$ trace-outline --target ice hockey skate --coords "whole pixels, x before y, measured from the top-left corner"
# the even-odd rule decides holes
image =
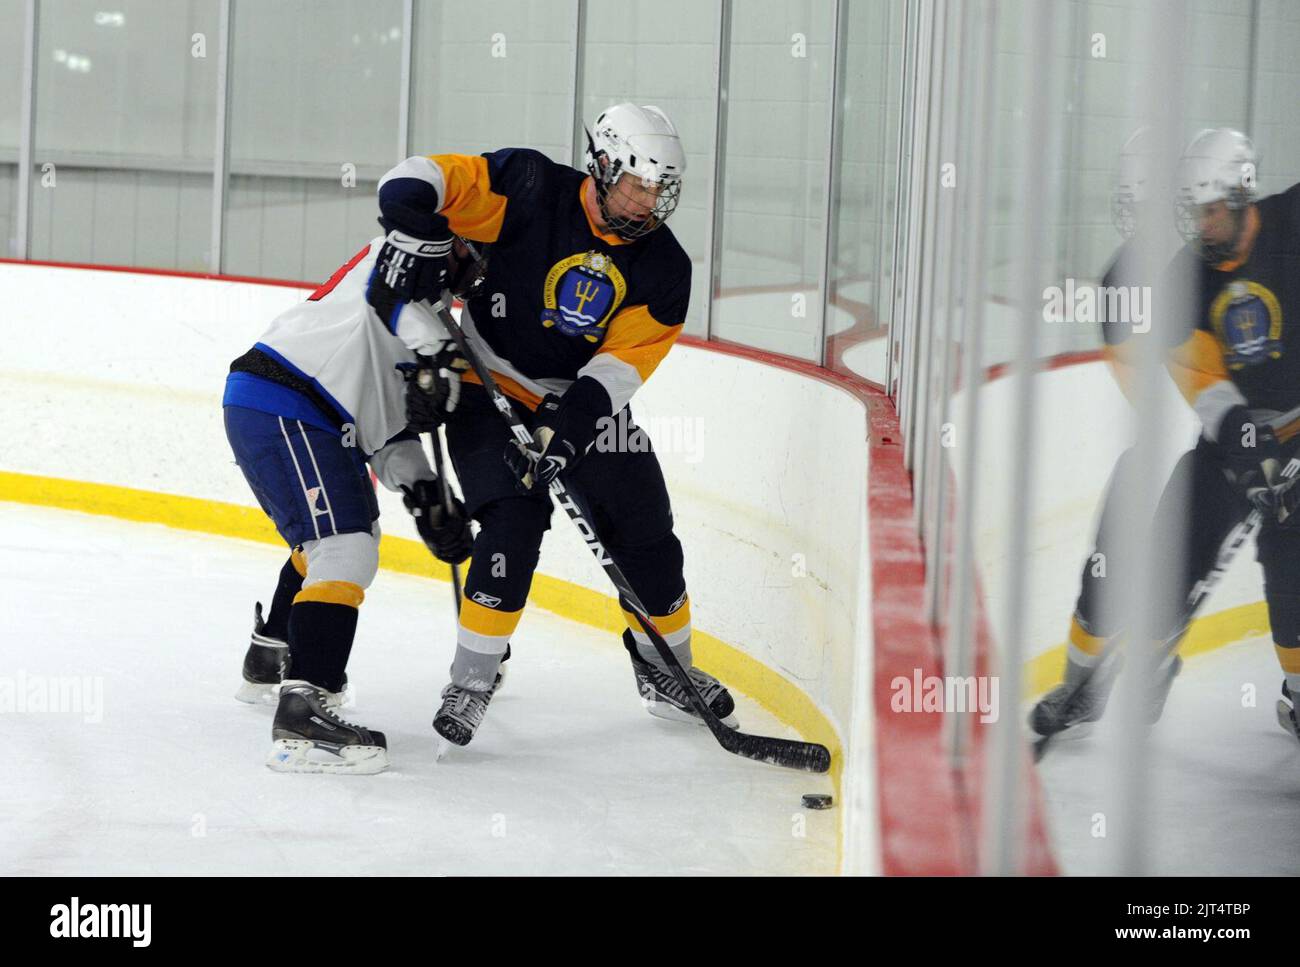
[[[284,640],[266,635],[262,602],[255,602],[254,627],[243,663],[242,672],[243,681],[235,696],[236,700],[249,704],[271,703],[275,701],[283,673],[283,667],[288,653],[287,644]]]
[[[281,683],[288,661],[288,643],[266,634],[261,601],[255,604],[255,624],[244,660],[242,671],[243,682],[234,697],[239,701],[248,704],[275,704],[279,698]],[[338,692],[325,692],[327,708],[335,709],[347,708],[355,704],[355,695],[345,673],[343,677],[343,689]]]
[[[459,746],[467,746],[481,724],[488,705],[500,684],[501,678],[500,673],[492,688],[486,691],[476,691],[450,683],[441,692],[443,702],[433,721],[434,730],[448,743]],[[439,747],[438,759],[445,752],[445,748]]]
[[[1082,737],[1092,730],[1084,727],[1102,719],[1122,661],[1117,655],[1107,659],[1091,674],[1072,675],[1073,669],[1067,672],[1067,681],[1056,687],[1037,703],[1028,719],[1031,730],[1042,739],[1070,730],[1072,737]],[[1149,725],[1159,721],[1173,681],[1181,670],[1183,662],[1180,656],[1175,655],[1159,664],[1147,698],[1144,719]]]
[[[1276,704],[1276,712],[1279,725],[1292,736],[1300,740],[1300,722],[1297,718],[1295,703],[1285,679],[1281,688],[1283,699],[1279,699]]]
[[[638,692],[647,711],[659,718],[703,725],[704,721],[695,712],[683,688],[672,674],[641,658],[630,630],[624,630],[623,641],[631,659]],[[706,704],[728,728],[738,728],[738,722],[734,714],[735,702],[726,687],[714,677],[694,666],[686,670],[688,676],[698,689]]]
[[[277,772],[371,774],[380,772],[388,766],[385,735],[381,732],[367,729],[340,719],[327,703],[328,691],[307,681],[290,679],[282,683],[272,732],[273,740],[272,750],[267,760],[268,767]]]

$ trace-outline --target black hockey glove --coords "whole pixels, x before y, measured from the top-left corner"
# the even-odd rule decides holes
[[[1245,481],[1258,471],[1265,460],[1277,460],[1282,458],[1282,446],[1268,421],[1280,415],[1272,409],[1248,409],[1244,407],[1232,407],[1223,417],[1218,434],[1218,450],[1227,468],[1240,481]]]
[[[416,355],[416,364],[401,364],[406,381],[406,417],[408,427],[415,432],[432,432],[454,412],[459,399],[461,375],[468,367],[468,362],[449,344],[434,356]]]
[[[434,556],[439,560],[449,564],[459,564],[468,558],[472,549],[473,539],[463,503],[452,495],[452,511],[449,515],[443,503],[441,484],[436,480],[418,480],[412,486],[402,486],[404,504],[415,520],[418,533]]]
[[[394,314],[404,303],[425,300],[432,302],[439,299],[447,280],[449,268],[448,257],[452,249],[453,237],[450,233],[436,239],[420,239],[392,229],[388,234],[378,256],[367,287],[366,299],[391,329]]]
[[[1291,458],[1296,455],[1294,441],[1284,445],[1279,438],[1279,433],[1289,440],[1294,434],[1294,426],[1277,427],[1283,416],[1276,411],[1235,406],[1225,414],[1220,427],[1218,449],[1229,479],[1265,517],[1273,519],[1280,525],[1293,525],[1300,521],[1300,486],[1300,476],[1290,468]]]
[[[538,406],[533,431],[535,448],[526,455],[512,442],[507,445],[504,457],[517,479],[517,488],[524,494],[545,493],[558,474],[573,467],[585,454],[596,438],[600,419],[609,415],[609,398],[603,387],[591,377],[580,377],[562,397],[549,393]]]
[[[1296,515],[1300,505],[1300,474],[1289,477],[1279,477],[1272,485],[1251,487],[1247,491],[1247,496],[1253,506],[1267,518],[1273,519],[1281,526],[1293,527],[1300,522],[1300,515]]]

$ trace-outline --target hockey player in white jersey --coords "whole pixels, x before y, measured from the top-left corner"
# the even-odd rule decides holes
[[[306,558],[301,547],[296,547],[284,562],[271,595],[269,611],[264,611],[261,601],[255,602],[253,627],[241,668],[242,681],[234,697],[247,705],[277,702],[288,653],[288,622],[294,599],[301,590],[306,574]],[[467,536],[458,528],[442,527],[443,508],[433,506],[430,519],[416,514],[417,529],[436,558],[445,561],[463,561]],[[451,257],[450,290],[455,298],[463,300],[476,291],[482,280],[483,261],[473,256],[463,243],[457,242]],[[348,707],[353,692],[344,674],[344,691],[326,693],[327,704],[334,708]],[[426,495],[403,494],[404,503],[413,512],[426,505]],[[383,462],[394,449],[391,445],[379,451],[379,460]],[[452,395],[458,395],[458,386],[449,386]],[[503,664],[497,678],[505,677]]]
[[[444,256],[434,266],[428,250],[417,263],[400,239],[380,237],[368,244],[305,301],[278,316],[255,346],[232,363],[223,401],[227,434],[236,460],[260,504],[290,548],[302,548],[295,567],[293,555],[280,576],[287,619],[274,606],[271,619],[284,636],[286,657],[267,765],[279,771],[374,773],[388,763],[384,734],[343,721],[332,708],[343,685],[360,606],[378,568],[379,513],[368,471],[390,490],[401,491],[423,539],[437,557],[454,564],[466,559],[472,542],[467,520],[457,502],[447,515],[438,482],[408,424],[407,379],[422,367],[435,377],[425,389],[411,395],[419,423],[427,428],[455,408],[459,387],[455,358],[444,348],[446,334],[425,299],[439,297],[447,283],[449,266]],[[260,644],[273,655],[278,640],[262,627]],[[300,567],[302,585],[293,592]]]

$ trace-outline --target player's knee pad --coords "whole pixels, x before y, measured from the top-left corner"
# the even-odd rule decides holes
[[[334,535],[305,543],[303,548],[307,561],[307,576],[303,583],[303,589],[295,600],[320,599],[316,596],[325,590],[321,585],[329,585],[337,588],[341,597],[348,597],[344,585],[350,585],[362,591],[369,587],[377,574],[379,558],[379,529],[377,523],[370,533],[357,532]],[[353,602],[340,599],[337,603],[361,603],[359,599]]]

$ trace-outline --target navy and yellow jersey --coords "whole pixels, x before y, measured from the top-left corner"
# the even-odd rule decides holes
[[[1246,212],[1246,255],[1238,260],[1212,265],[1202,262],[1187,248],[1178,256],[1188,262],[1186,270],[1193,279],[1194,332],[1174,353],[1183,375],[1179,382],[1213,439],[1223,415],[1233,404],[1284,412],[1300,405],[1300,189],[1300,185],[1263,199]]]
[[[620,410],[660,364],[682,330],[688,306],[691,268],[689,259],[666,225],[630,244],[596,228],[581,201],[589,176],[531,149],[507,148],[477,156],[449,154],[406,159],[383,178],[378,189],[382,225],[420,237],[435,237],[449,231],[492,247],[484,282],[470,299],[460,322],[507,394],[533,408],[547,392],[561,394],[579,382],[579,392],[602,416]]]

